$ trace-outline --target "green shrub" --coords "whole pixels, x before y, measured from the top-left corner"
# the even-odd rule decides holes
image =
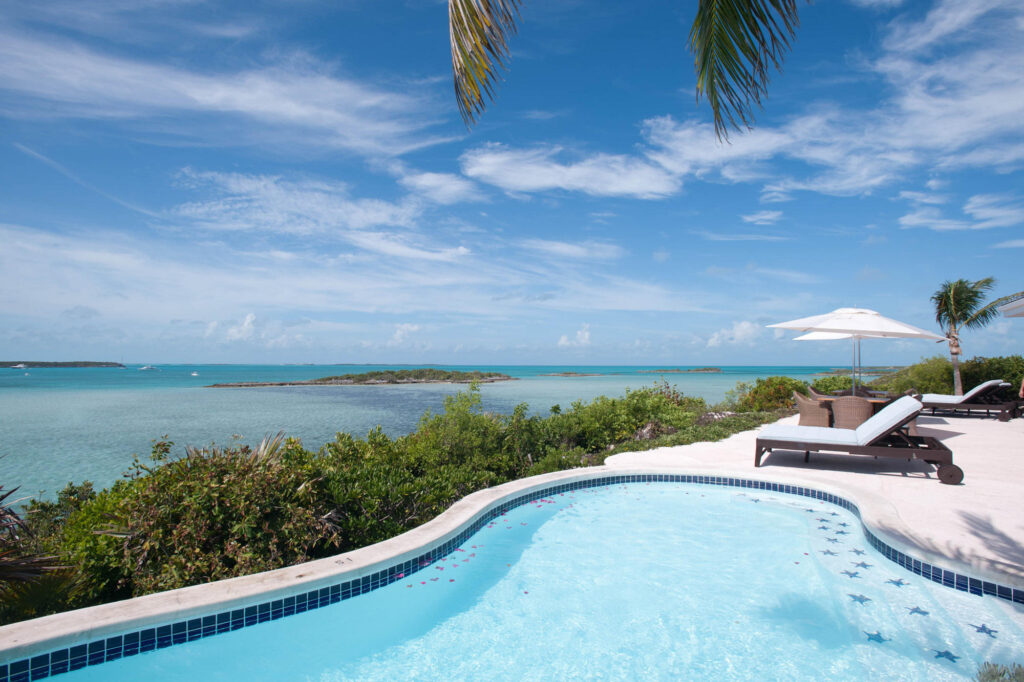
[[[874,380],[869,385],[874,388],[894,393],[902,393],[912,388],[921,393],[938,393],[953,394],[952,366],[948,358],[937,356],[932,358],[924,359],[920,362]]]
[[[810,386],[820,393],[827,394],[837,391],[850,390],[853,384],[851,376],[843,375],[832,375],[817,378]]]
[[[28,509],[38,546],[52,552],[69,569],[19,593],[3,592],[7,607],[0,609],[1,622],[276,568],[365,546],[394,536],[430,520],[471,492],[527,475],[600,464],[613,452],[718,439],[778,417],[767,413],[743,415],[704,423],[705,401],[688,397],[664,383],[612,398],[600,397],[588,403],[578,401],[568,410],[552,410],[549,417],[531,416],[526,405],[518,405],[510,415],[485,413],[476,385],[447,399],[442,412],[424,414],[415,432],[392,440],[378,427],[361,439],[341,433],[314,453],[295,440],[269,439],[256,449],[247,446],[188,448],[183,458],[170,458],[171,442],[155,442],[149,463],[136,462],[126,479],[96,494],[88,483],[66,487],[54,502],[33,502]],[[769,389],[791,380],[776,378],[754,387],[754,398],[767,403]],[[653,421],[660,426],[651,440],[633,440],[637,430]]]
[[[774,376],[763,379],[757,379],[755,385],[748,390],[737,405],[737,410],[744,412],[764,412],[792,407],[793,402],[792,394],[794,391],[807,395],[807,383],[790,377]]]
[[[1020,355],[989,358],[976,357],[961,363],[961,374],[963,388],[965,392],[986,381],[997,379],[1001,379],[1011,384],[1009,388],[1003,390],[1002,394],[1005,400],[1016,399],[1024,376],[1024,358]]]

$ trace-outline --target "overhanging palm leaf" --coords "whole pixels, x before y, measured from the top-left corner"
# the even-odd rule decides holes
[[[795,0],[700,0],[697,14],[690,32],[690,46],[695,55],[697,78],[697,97],[706,96],[713,112],[716,134],[727,139],[729,128],[749,127],[753,121],[753,105],[761,107],[762,96],[766,96],[771,66],[780,70],[783,56],[799,24]],[[484,98],[493,99],[495,82],[508,57],[508,40],[516,31],[520,0],[448,0],[454,85],[459,110],[467,125],[471,125],[487,105]]]
[[[769,65],[781,70],[782,59],[799,23],[795,0],[701,0],[690,34],[690,48],[694,52],[697,77],[696,98],[705,94],[713,112],[716,136],[728,138],[728,128],[750,127],[753,120],[753,105],[761,106],[762,96],[766,96],[770,73]]]
[[[465,122],[470,125],[485,108],[484,95],[493,100],[494,83],[508,56],[508,38],[516,32],[519,0],[449,0],[450,39],[455,91],[460,112]]]

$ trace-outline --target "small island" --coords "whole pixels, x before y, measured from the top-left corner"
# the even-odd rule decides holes
[[[115,362],[77,361],[56,362],[40,361],[0,361],[0,368],[26,369],[33,368],[124,368],[123,364]]]
[[[701,367],[703,368],[681,369],[676,368],[668,369],[638,370],[638,373],[708,373],[723,373],[722,369],[718,367]]]
[[[435,369],[406,369],[402,370],[380,370],[363,373],[339,375],[307,380],[276,382],[241,382],[212,384],[208,388],[237,388],[291,386],[380,385],[397,384],[452,383],[466,384],[474,382],[481,383],[515,380],[515,378],[505,374],[494,372],[466,371],[451,371]]]
[[[603,376],[599,373],[582,373],[569,371],[567,372],[551,373],[541,374],[538,376],[555,377],[586,377]]]

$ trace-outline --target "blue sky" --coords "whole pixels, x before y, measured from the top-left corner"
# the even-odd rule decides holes
[[[692,59],[685,46],[695,2],[526,0],[508,74],[478,126],[467,132],[452,96],[445,3],[434,0],[353,0],[223,3],[194,0],[54,0],[36,3],[0,2],[0,358],[122,360],[129,362],[318,362],[686,364],[843,364],[847,345],[794,342],[763,325],[847,306],[865,307],[934,330],[929,297],[944,279],[996,277],[996,296],[1024,289],[1024,8],[1018,0],[826,0],[802,5],[799,37],[752,131],[717,143],[706,104],[695,104]],[[1021,353],[1024,335],[1016,320],[1001,320],[962,339],[967,356]],[[945,350],[926,341],[865,342],[865,364],[902,363]]]

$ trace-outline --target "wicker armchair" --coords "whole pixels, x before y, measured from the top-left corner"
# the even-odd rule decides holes
[[[818,392],[812,386],[808,386],[808,391],[810,398],[818,401],[825,400],[831,400],[832,396]]]
[[[798,424],[802,426],[816,426],[827,427],[831,426],[832,411],[824,404],[810,399],[795,391],[793,395],[799,411],[799,420]]]
[[[836,397],[832,402],[832,412],[834,420],[833,427],[847,429],[855,429],[870,418],[873,414],[874,408],[870,402],[862,398],[853,396]]]

